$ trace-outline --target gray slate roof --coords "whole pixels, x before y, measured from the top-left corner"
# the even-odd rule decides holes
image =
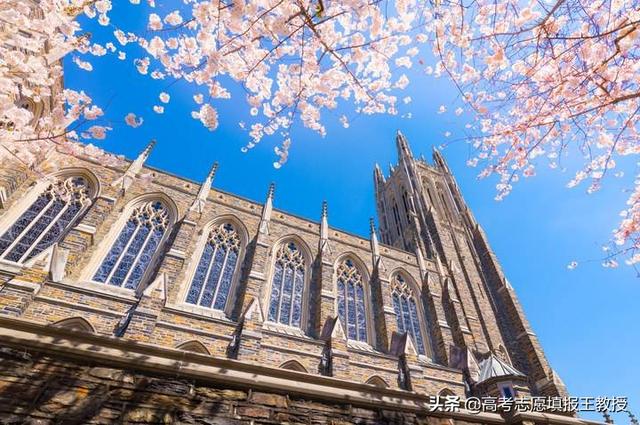
[[[478,382],[482,382],[494,378],[504,376],[510,376],[525,377],[525,375],[496,356],[492,354],[489,357],[481,361],[479,365],[480,371]]]

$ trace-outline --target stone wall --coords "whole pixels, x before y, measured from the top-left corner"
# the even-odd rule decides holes
[[[495,424],[532,425],[538,423],[553,425],[586,425],[594,423],[573,418],[550,415],[529,418],[485,413],[474,414],[463,409],[454,412],[431,412],[426,397],[410,392],[382,388],[324,377],[306,378],[307,374],[255,366],[248,367],[239,362],[213,359],[203,355],[156,348],[152,345],[38,325],[0,317],[0,424],[112,424],[327,424],[336,425],[359,424],[363,425],[384,424],[465,425]]]
[[[429,220],[421,225],[433,234],[440,256],[429,257],[418,240],[415,253],[378,243],[374,228],[370,240],[274,208],[272,190],[264,205],[206,186],[203,209],[192,209],[201,189],[197,183],[148,167],[131,176],[128,163],[120,167],[105,166],[89,159],[53,152],[39,165],[39,174],[0,164],[0,183],[7,189],[0,205],[0,233],[4,232],[27,205],[43,175],[65,172],[82,173],[95,183],[97,194],[92,205],[52,249],[30,262],[19,264],[0,259],[0,314],[43,325],[66,326],[67,321],[99,336],[118,337],[163,348],[197,350],[208,355],[276,368],[291,364],[311,375],[323,375],[362,384],[373,379],[395,390],[410,389],[425,396],[445,392],[465,396],[464,365],[451,363],[450,352],[453,345],[482,353],[503,347],[500,320],[517,320],[519,339],[524,328],[525,344],[507,345],[513,359],[520,359],[521,346],[528,350],[530,360],[545,363],[530,376],[533,386],[556,388],[538,343],[530,344],[529,329],[514,294],[509,293],[501,305],[491,302],[486,286],[487,267],[468,240],[464,221],[451,222],[453,204],[427,208]],[[162,199],[173,211],[166,237],[147,276],[136,291],[92,281],[92,276],[138,199]],[[240,251],[234,286],[224,311],[187,304],[185,297],[204,242],[212,226],[229,220],[240,233]],[[305,253],[307,282],[302,309],[306,318],[298,329],[266,321],[275,254],[283,243],[293,239]],[[367,342],[349,341],[336,323],[336,268],[346,257],[354,260],[370,293],[367,306],[370,329]],[[392,301],[392,288],[395,275],[402,274],[418,301],[424,339],[430,346],[425,355],[417,355],[414,345],[398,334],[396,313]],[[382,189],[398,196],[410,179],[406,159]],[[439,184],[436,194],[442,195],[446,172],[414,161],[419,170],[417,180],[428,177]],[[422,229],[406,229],[405,239],[423,234]],[[65,260],[53,259],[63,251]],[[121,185],[127,175],[131,185]],[[399,376],[410,378],[404,384]],[[326,209],[320,220],[327,220]]]
[[[11,225],[8,215],[17,215],[42,175],[69,170],[86,174],[97,183],[97,196],[93,204],[57,245],[68,254],[62,279],[51,279],[51,257],[34,264],[11,264],[0,261],[0,313],[48,325],[59,323],[71,318],[81,318],[98,335],[121,335],[125,338],[171,348],[198,342],[211,356],[229,356],[231,341],[238,335],[240,349],[232,350],[236,359],[277,367],[289,361],[296,361],[311,374],[323,373],[319,365],[328,343],[320,334],[325,324],[336,315],[335,266],[348,256],[358,264],[371,292],[369,309],[373,332],[368,345],[355,345],[333,341],[334,372],[342,378],[361,383],[376,376],[397,389],[398,353],[391,353],[391,344],[396,327],[396,316],[391,304],[390,280],[400,270],[421,290],[423,283],[422,274],[415,255],[389,246],[378,245],[379,259],[374,259],[372,241],[329,227],[325,236],[320,235],[320,224],[276,209],[265,219],[261,204],[211,188],[201,213],[190,209],[198,193],[199,184],[150,168],[144,168],[125,191],[118,184],[127,167],[107,167],[89,160],[54,152],[38,166],[43,172],[24,175],[22,170],[10,170],[8,164],[0,171],[17,182],[3,206],[0,225]],[[131,203],[143,196],[159,196],[175,206],[176,215],[154,270],[137,291],[91,282],[91,276]],[[184,298],[195,266],[199,260],[198,246],[212,224],[231,219],[241,234],[239,277],[228,308],[223,312],[186,304]],[[265,322],[265,317],[274,252],[286,238],[295,238],[307,253],[309,281],[308,319],[299,330],[287,329]],[[415,384],[435,394],[444,388],[463,395],[462,372],[449,369],[442,354],[432,357],[446,367],[435,367],[424,356],[413,363]],[[256,302],[261,316],[251,329],[244,316],[251,302]],[[433,279],[438,273],[435,263],[426,261],[426,271]],[[447,343],[433,340],[434,351],[445,352]],[[423,318],[426,329],[432,327],[430,315]],[[155,281],[156,291],[144,290]],[[326,238],[326,245],[320,250],[321,237]]]

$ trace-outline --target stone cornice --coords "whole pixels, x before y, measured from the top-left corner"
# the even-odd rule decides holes
[[[171,349],[114,337],[79,332],[67,329],[45,326],[24,320],[0,316],[0,338],[4,344],[23,349],[30,349],[61,357],[111,366],[174,376],[178,369],[181,376],[205,382],[223,383],[232,386],[271,390],[276,389],[280,392],[349,403],[353,405],[368,406],[416,412],[429,412],[428,396],[405,391],[371,386],[319,375],[308,374],[175,349]],[[542,413],[523,414],[508,418],[492,413],[474,413],[464,410],[454,412],[434,412],[429,415],[489,424],[504,424],[521,423],[522,419],[551,424],[584,425],[597,423],[576,418]]]

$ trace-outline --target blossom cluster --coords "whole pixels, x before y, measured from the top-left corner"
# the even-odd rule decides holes
[[[72,0],[43,0],[37,3],[17,0],[7,0],[0,5],[0,140],[2,144],[0,155],[10,155],[30,167],[37,159],[54,147],[70,152],[96,157],[107,163],[119,163],[119,159],[90,144],[79,144],[79,140],[104,139],[110,127],[96,123],[105,114],[85,92],[62,88],[61,81],[63,73],[60,58],[72,52],[85,53],[100,56],[107,52],[103,46],[92,44],[82,31],[75,18],[83,11],[96,17],[105,26],[108,22],[107,12],[111,9],[111,2],[107,0],[92,1]],[[91,64],[77,56],[73,60],[81,69],[92,70]]]
[[[520,178],[533,176],[542,162],[553,168],[564,168],[563,158],[572,156],[583,157],[582,165],[567,186],[573,187],[587,181],[586,193],[592,193],[600,189],[607,175],[621,177],[623,173],[614,171],[621,157],[640,153],[638,114],[640,110],[640,11],[636,3],[619,0],[556,0],[548,2],[509,0],[441,0],[436,7],[438,17],[431,28],[437,62],[434,73],[451,77],[458,87],[464,108],[472,113],[476,120],[468,124],[465,138],[471,141],[475,152],[468,162],[471,166],[481,165],[480,177],[498,175],[497,200],[503,199]],[[640,182],[636,181],[622,222],[613,239],[618,251],[631,251],[631,263],[639,262],[640,234]]]
[[[239,124],[248,131],[250,139],[244,150],[251,149],[265,137],[274,135],[282,139],[275,151],[279,159],[274,165],[279,166],[286,162],[291,141],[291,128],[296,122],[324,136],[326,132],[322,111],[336,109],[341,102],[351,103],[356,113],[371,114],[378,113],[397,114],[398,96],[393,92],[406,88],[410,80],[404,73],[396,74],[395,69],[410,68],[418,51],[414,43],[425,18],[418,13],[425,5],[415,0],[399,0],[394,6],[361,0],[344,1],[312,0],[297,1],[269,0],[250,0],[229,2],[185,0],[186,7],[174,10],[148,14],[147,32],[140,34],[118,30],[114,33],[122,48],[133,43],[142,48],[145,56],[135,59],[138,71],[155,79],[181,80],[196,86],[198,91],[192,116],[210,130],[217,129],[219,101],[231,97],[231,82],[243,87],[252,122]],[[163,112],[163,108],[154,108],[157,113]]]

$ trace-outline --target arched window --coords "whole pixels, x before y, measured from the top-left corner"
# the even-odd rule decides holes
[[[367,323],[365,305],[365,292],[362,275],[352,260],[348,258],[341,262],[337,270],[337,303],[338,315],[342,324],[345,328],[345,333],[348,339],[367,342]]]
[[[64,234],[91,203],[92,190],[86,178],[77,175],[64,178],[56,178],[43,193],[42,192],[21,216],[0,236],[0,258],[15,262],[20,262],[30,259],[61,239]]]
[[[306,373],[309,373],[306,369],[301,363],[296,360],[290,360],[285,362],[279,367],[282,369]]]
[[[372,385],[381,388],[388,388],[389,386],[384,379],[383,380],[380,376],[374,375],[369,378],[365,383],[366,384]]]
[[[271,290],[269,307],[268,320],[279,323],[296,327],[300,327],[301,323],[303,294],[305,282],[305,259],[303,254],[297,245],[292,241],[282,245],[276,255]]]
[[[426,354],[424,341],[420,323],[419,312],[415,295],[412,289],[404,279],[401,274],[396,274],[392,282],[392,291],[393,307],[396,314],[397,326],[400,333],[407,333],[411,338],[419,354],[425,355]]]
[[[438,392],[438,396],[441,397],[446,397],[455,396],[455,394],[452,390],[448,388],[444,388]]]
[[[156,200],[143,203],[135,208],[128,219],[93,277],[94,281],[135,290],[145,274],[168,228],[170,215],[167,208],[163,202]]]
[[[179,344],[176,348],[181,350],[188,351],[201,354],[210,355],[210,352],[202,342],[196,340],[192,340]]]
[[[215,228],[210,232],[199,262],[192,280],[191,285],[186,297],[186,303],[198,305],[219,310],[224,310],[231,288],[238,260],[240,247],[240,239],[236,230],[231,223],[223,223]]]
[[[52,326],[56,327],[61,328],[90,333],[96,333],[94,327],[85,319],[81,317],[74,317],[70,318],[64,319],[54,323]]]

